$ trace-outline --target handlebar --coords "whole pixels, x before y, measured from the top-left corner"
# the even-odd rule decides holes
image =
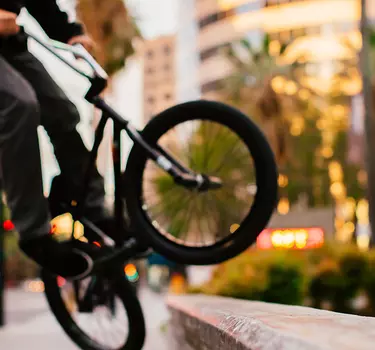
[[[100,78],[104,80],[108,80],[108,75],[89,52],[80,44],[70,45],[57,41],[50,39],[46,41],[40,39],[36,36],[24,30],[24,33],[42,46],[59,59],[79,74],[89,79]],[[72,53],[75,57],[83,60],[89,65],[93,72],[93,76],[91,76],[79,69],[70,62],[56,52],[56,50],[66,51]]]

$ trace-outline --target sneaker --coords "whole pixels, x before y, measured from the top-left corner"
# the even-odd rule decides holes
[[[93,261],[88,252],[88,244],[78,241],[62,243],[56,241],[51,234],[49,234],[23,242],[20,242],[20,247],[24,253],[42,267],[52,273],[68,279],[81,279],[89,275],[93,267]]]
[[[75,191],[65,183],[63,178],[60,175],[55,177],[52,181],[50,194],[48,199],[50,210],[52,217],[56,217],[60,215],[75,210],[72,206],[72,199],[74,196]],[[104,198],[103,201],[102,215],[97,219],[94,214],[86,213],[85,215],[91,222],[116,243],[119,245],[133,236],[124,228],[119,228],[113,216],[109,214],[108,210],[104,206]],[[125,227],[125,223],[123,223],[122,227]]]

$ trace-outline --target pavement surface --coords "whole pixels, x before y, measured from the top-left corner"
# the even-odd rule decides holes
[[[47,303],[44,297],[43,293],[35,293],[29,292],[19,289],[11,289],[6,292],[6,326],[0,330],[0,350],[23,350],[27,349],[34,350],[76,350],[78,349],[63,332],[53,315],[49,311]],[[169,315],[164,300],[164,296],[155,293],[146,288],[141,288],[139,294],[146,320],[147,334],[146,343],[143,350],[168,349],[163,326],[168,321]]]

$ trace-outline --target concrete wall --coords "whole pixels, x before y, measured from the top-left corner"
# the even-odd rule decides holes
[[[304,307],[255,302],[218,297],[196,295],[194,296],[169,296],[168,303],[171,317],[168,329],[170,340],[169,350],[295,350],[373,350],[375,346],[375,318],[342,314]]]

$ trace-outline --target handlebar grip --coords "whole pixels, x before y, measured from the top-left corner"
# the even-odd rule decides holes
[[[85,73],[73,65],[67,60],[62,56],[57,53],[56,50],[60,50],[69,52],[73,54],[77,57],[82,58],[93,70],[96,76],[101,78],[104,80],[108,79],[108,76],[104,70],[85,48],[82,44],[78,43],[71,45],[50,39],[46,42],[40,39],[32,34],[25,31],[25,34],[29,37],[33,39],[51,53],[75,71],[86,78],[90,79],[93,77]]]
[[[73,47],[81,51],[81,52],[88,53],[88,52],[82,44],[78,43],[75,43],[71,46]]]
[[[79,48],[86,50],[84,47],[81,43],[75,43],[71,46]]]

